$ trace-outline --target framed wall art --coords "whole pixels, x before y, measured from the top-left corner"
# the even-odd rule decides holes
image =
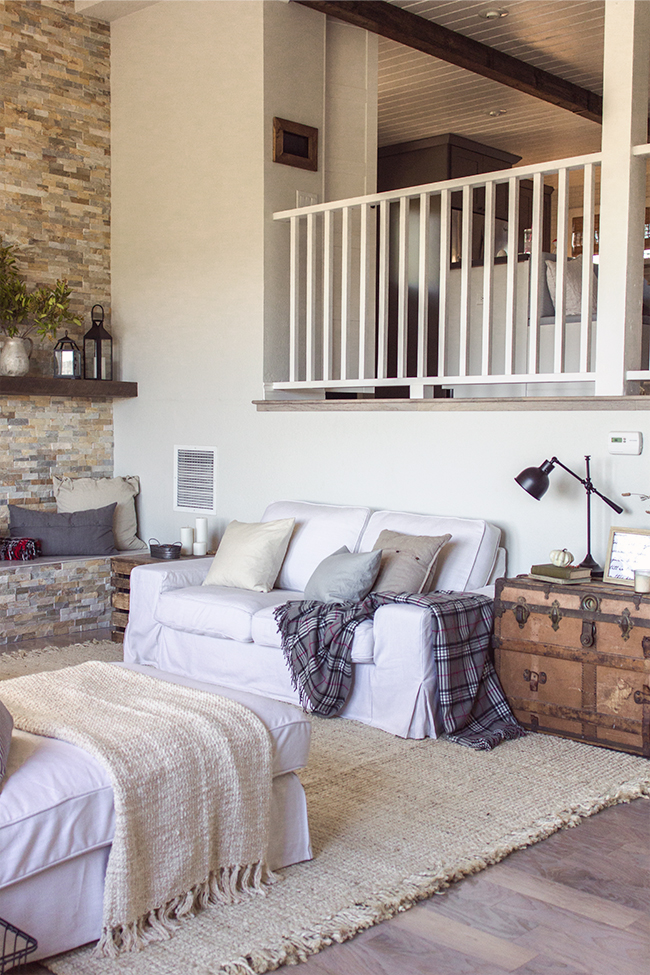
[[[604,575],[604,581],[623,585],[634,586],[634,570],[650,571],[650,530],[612,527],[610,531]]]
[[[310,126],[280,118],[273,117],[273,161],[284,164],[316,172],[318,168],[318,129]]]

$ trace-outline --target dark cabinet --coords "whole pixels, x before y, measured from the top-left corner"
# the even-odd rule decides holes
[[[378,192],[509,169],[521,160],[519,156],[493,148],[453,134],[446,134],[430,138],[381,147],[378,151]],[[483,260],[485,192],[481,187],[473,191],[473,209],[472,264],[481,264]],[[521,180],[519,187],[518,253],[524,251],[524,231],[532,226],[533,184],[531,180]],[[502,248],[507,230],[509,188],[505,183],[497,187],[495,203],[495,254]],[[551,197],[553,187],[544,186],[542,246],[543,251],[551,251]],[[462,208],[462,192],[452,193],[452,223],[456,228],[454,257],[460,257],[460,215]]]

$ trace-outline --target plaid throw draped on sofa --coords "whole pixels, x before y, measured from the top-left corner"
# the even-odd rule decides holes
[[[440,709],[445,733],[449,740],[478,749],[490,749],[502,741],[521,737],[525,732],[514,718],[500,685],[489,655],[492,626],[492,599],[474,594],[437,592],[424,595],[412,594],[372,593],[359,603],[323,603],[315,601],[287,602],[273,611],[281,633],[283,651],[302,704],[308,710],[322,716],[332,716],[342,708],[349,693],[352,676],[351,651],[356,627],[365,620],[372,619],[378,607],[392,603],[402,603],[423,607],[430,612],[435,622],[431,649],[436,663]]]

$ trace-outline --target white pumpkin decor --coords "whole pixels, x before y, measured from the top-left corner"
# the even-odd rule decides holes
[[[573,562],[574,556],[565,548],[563,549],[557,549],[550,552],[550,560],[553,565],[560,567],[568,566]]]

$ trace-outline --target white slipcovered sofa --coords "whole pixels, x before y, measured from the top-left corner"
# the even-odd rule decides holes
[[[490,593],[491,582],[505,572],[505,551],[500,546],[501,530],[483,520],[371,510],[367,508],[283,501],[270,504],[264,513],[262,522],[295,517],[296,526],[274,590],[266,593],[202,584],[212,563],[210,558],[136,566],[131,575],[130,612],[124,643],[125,661],[296,704],[300,702],[283,657],[280,636],[273,613],[275,606],[302,598],[305,585],[319,562],[344,545],[352,552],[370,552],[383,528],[409,535],[439,536],[448,533],[452,536],[438,558],[433,589]],[[358,625],[352,649],[353,679],[351,693],[341,714],[405,738],[435,737],[440,725],[437,715],[436,675],[430,649],[432,618],[429,612],[414,605],[394,604],[379,607],[373,620]]]

